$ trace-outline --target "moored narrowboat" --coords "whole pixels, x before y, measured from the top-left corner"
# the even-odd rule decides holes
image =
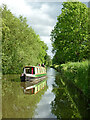
[[[21,76],[21,82],[24,82],[28,80],[32,81],[38,78],[40,78],[44,77],[42,78],[46,77],[46,68],[41,66],[26,66],[23,68],[23,72]]]

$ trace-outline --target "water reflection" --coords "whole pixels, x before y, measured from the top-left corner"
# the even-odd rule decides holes
[[[52,113],[56,115],[58,119],[59,117],[59,119],[62,118],[69,118],[67,119],[74,118],[82,118],[80,119],[84,118],[88,118],[87,104],[87,100],[84,95],[80,92],[81,91],[77,89],[74,84],[71,83],[65,79],[63,79],[62,75],[59,73],[58,73],[55,78],[55,84],[53,84],[53,91],[55,95],[55,99],[53,100],[51,104],[52,108]]]
[[[2,83],[2,110],[3,118],[56,118],[60,119],[65,118],[69,118],[67,119],[73,118],[77,119],[78,118],[86,118],[88,117],[87,104],[86,98],[83,95],[74,85],[65,79],[63,79],[62,75],[51,68],[48,68],[47,71],[47,77],[48,75],[47,82],[47,86],[49,87],[46,87],[38,92],[39,93],[31,95],[29,94],[24,94],[22,89],[20,80],[19,75],[9,75],[3,76]]]
[[[30,95],[38,93],[40,90],[44,89],[45,86],[47,86],[47,78],[46,77],[44,78],[38,78],[31,82],[32,81],[21,82],[21,85],[25,94],[32,94]]]
[[[52,92],[53,86],[52,86],[54,82],[55,78],[55,74],[56,74],[55,70],[51,68],[48,68],[47,71],[47,75],[48,77],[47,82],[48,88],[44,95],[43,95],[41,100],[40,101],[37,105],[37,109],[36,107],[34,118],[56,118],[56,117],[51,111],[51,105],[50,105],[53,100],[54,100],[55,96]]]
[[[37,104],[40,100],[47,89],[47,87],[46,87],[35,95],[24,94],[22,89],[21,84],[19,77],[19,75],[5,75],[4,77],[3,75],[2,84],[2,114],[3,118],[32,118],[34,114],[34,112],[37,106]]]

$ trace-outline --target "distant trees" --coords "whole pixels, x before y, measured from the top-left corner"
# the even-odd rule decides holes
[[[68,61],[81,61],[85,59],[88,59],[89,55],[89,46],[88,29],[88,21],[89,23],[88,16],[88,9],[85,4],[84,4],[80,2],[64,2],[63,5],[62,12],[57,18],[57,22],[54,28],[51,33],[51,39],[53,47],[53,52],[55,52],[55,55],[53,59],[53,63],[57,63],[59,64],[64,63]]]
[[[46,44],[42,41],[40,39],[39,35],[36,34],[32,28],[28,26],[26,18],[24,18],[21,16],[18,18],[13,15],[10,11],[10,9],[9,11],[5,5],[1,8],[2,14],[2,70],[3,74],[14,73],[20,73],[22,71],[22,67],[26,65],[36,65],[40,63],[45,63],[46,60],[45,57],[47,53],[46,52],[48,48]]]
[[[47,54],[46,53],[45,60],[46,60],[45,63],[46,66],[51,66],[52,65],[52,61],[51,57]]]

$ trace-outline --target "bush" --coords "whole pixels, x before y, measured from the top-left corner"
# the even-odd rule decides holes
[[[61,70],[62,74],[63,72],[64,77],[66,77],[66,79],[70,80],[75,84],[77,84],[75,85],[79,87],[77,88],[80,88],[87,97],[90,97],[90,91],[89,93],[90,89],[89,82],[88,83],[89,77],[88,75],[90,74],[88,74],[89,70],[90,67],[88,66],[90,66],[88,60],[85,61],[81,62],[69,62],[65,64],[61,64],[61,68],[60,66]]]

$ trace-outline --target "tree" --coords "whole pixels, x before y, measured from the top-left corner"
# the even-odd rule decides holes
[[[4,5],[2,9],[1,8],[2,14],[2,47],[2,72],[3,74],[16,73],[21,73],[23,67],[27,65],[38,65],[36,64],[45,62],[45,55],[47,54],[46,51],[48,48],[46,44],[42,41],[40,39],[39,34],[38,36],[32,28],[33,27],[29,27],[27,23],[27,19],[22,16],[21,16],[18,18],[13,15],[10,11],[10,9],[9,11],[5,5]]]
[[[53,51],[56,51],[55,57],[56,55],[58,58],[58,62],[59,64],[63,62],[64,63],[68,61],[80,61],[84,59],[87,59],[89,54],[88,37],[88,9],[85,4],[84,4],[80,2],[65,2],[61,5],[63,5],[62,12],[57,18],[57,22],[54,28],[51,33],[51,38],[53,49]],[[54,56],[54,60],[55,62],[55,58]],[[57,61],[57,58],[56,59]]]
[[[41,47],[39,47],[40,51],[39,53],[39,57],[38,60],[39,58],[39,63],[41,63],[41,64],[46,62],[46,61],[45,57],[47,53],[46,52],[48,49],[47,45],[42,41],[40,41],[39,44]]]
[[[0,69],[1,67],[1,58],[2,48],[1,44],[2,34],[2,19],[1,8],[0,9]],[[1,69],[0,71],[0,76],[1,74]]]
[[[51,57],[47,54],[46,53],[45,60],[45,65],[47,66],[51,66],[52,65],[52,61]]]

